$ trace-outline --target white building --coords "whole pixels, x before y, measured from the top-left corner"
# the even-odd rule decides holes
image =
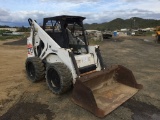
[[[0,30],[8,30],[14,32],[18,31],[17,30],[17,28],[0,28]]]

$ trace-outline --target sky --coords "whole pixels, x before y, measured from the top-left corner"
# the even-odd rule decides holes
[[[136,0],[0,0],[0,25],[21,26],[27,26],[29,25],[27,21],[29,17],[30,18],[36,20],[40,24],[42,24],[43,18],[48,17],[50,17],[60,15],[73,15],[86,17],[86,18],[83,23],[99,23],[108,22],[112,20],[117,18],[128,19],[132,17],[139,17],[147,19],[156,19],[160,20],[160,0],[142,0],[144,1]]]

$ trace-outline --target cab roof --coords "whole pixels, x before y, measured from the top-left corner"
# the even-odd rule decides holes
[[[52,17],[44,18],[44,20],[61,20],[68,21],[72,21],[76,20],[77,22],[77,20],[80,21],[78,20],[82,21],[86,18],[81,16],[76,16],[64,15],[60,15],[62,16],[58,16]]]

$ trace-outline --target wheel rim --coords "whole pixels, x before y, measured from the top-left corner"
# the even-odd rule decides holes
[[[30,79],[31,78],[33,81],[35,78],[35,68],[32,62],[28,62],[27,67],[26,65],[27,71],[27,73]]]
[[[49,83],[50,87],[56,91],[60,90],[61,87],[59,74],[57,72],[54,68],[50,68],[47,73],[47,79]]]

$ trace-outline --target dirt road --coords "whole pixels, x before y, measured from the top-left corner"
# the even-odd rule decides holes
[[[63,95],[59,96],[52,94],[48,88],[44,80],[40,82],[36,83],[32,83],[28,81],[25,75],[25,70],[24,66],[26,57],[26,48],[25,41],[19,41],[9,40],[5,42],[0,41],[0,120],[53,120],[51,119],[59,120],[63,119],[68,120],[95,120],[99,119],[92,114],[76,105],[71,102],[71,91]],[[153,42],[153,38],[149,37],[150,38],[125,37],[127,38],[117,38],[106,40],[102,43],[100,47],[104,60],[108,66],[114,64],[119,64],[123,65],[132,70],[136,78],[138,83],[143,84],[144,88],[135,95],[132,98],[105,117],[99,120],[159,120],[160,118],[160,45],[158,45]]]

